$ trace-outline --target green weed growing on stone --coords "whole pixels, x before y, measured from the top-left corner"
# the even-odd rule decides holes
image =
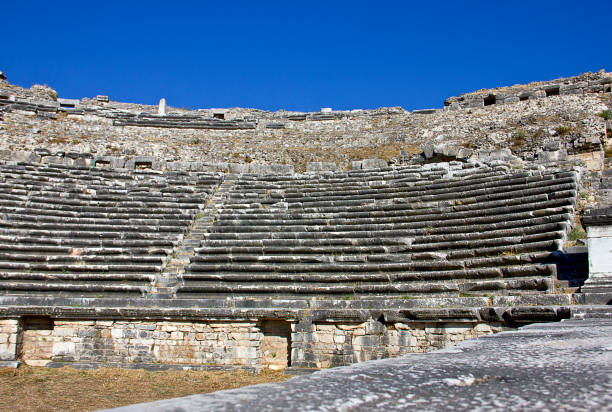
[[[600,112],[596,115],[606,120],[612,120],[612,111],[610,110],[604,110]]]
[[[571,129],[573,128],[561,125],[555,129],[558,135],[562,137],[567,135],[573,130]]]
[[[574,242],[575,242],[581,239],[585,239],[587,236],[585,231],[577,227],[574,227],[570,233],[568,237],[569,241]]]

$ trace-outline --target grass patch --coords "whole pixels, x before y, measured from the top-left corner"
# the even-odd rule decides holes
[[[53,144],[64,144],[68,143],[68,138],[64,136],[57,136],[50,138],[48,141],[48,143]]]
[[[245,371],[223,372],[185,371],[170,371],[150,372],[143,370],[132,370],[105,368],[85,371],[65,367],[60,369],[42,368],[24,366],[17,369],[0,369],[0,398],[2,402],[1,410],[12,411],[85,411],[117,407],[130,404],[230,389],[255,384],[286,381],[290,377],[279,372],[264,370],[257,376]]]
[[[578,227],[574,227],[569,234],[568,239],[571,242],[576,242],[581,239],[585,239],[588,237],[587,236],[586,232],[582,229]]]
[[[604,110],[600,112],[596,115],[606,120],[612,120],[612,111],[610,110]]]
[[[511,148],[512,150],[516,150],[523,146],[527,143],[525,130],[521,128],[519,128],[513,135],[510,142],[511,144]]]
[[[570,127],[562,125],[558,126],[557,126],[555,130],[556,130],[557,134],[561,137],[565,136],[571,133],[573,129]]]

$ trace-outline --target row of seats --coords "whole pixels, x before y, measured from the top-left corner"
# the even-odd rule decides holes
[[[414,166],[401,168],[328,173],[323,175],[267,176],[243,175],[233,188],[214,224],[184,274],[177,295],[184,298],[219,295],[237,296],[316,297],[400,297],[510,295],[554,292],[555,266],[551,264],[552,252],[560,249],[573,216],[577,184],[574,171],[511,170],[504,166],[491,167],[452,163],[422,167]]]
[[[79,296],[143,295],[149,292],[157,274],[161,271],[178,243],[189,228],[222,178],[220,174],[196,172],[164,172],[145,170],[115,170],[47,164],[7,163],[0,165],[0,294],[41,294]]]

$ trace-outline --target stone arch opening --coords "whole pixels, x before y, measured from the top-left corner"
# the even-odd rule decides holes
[[[496,96],[493,94],[489,94],[488,96],[484,97],[483,102],[484,100],[484,106],[488,106],[496,104]]]

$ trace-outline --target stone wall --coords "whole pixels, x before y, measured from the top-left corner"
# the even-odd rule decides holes
[[[16,358],[19,342],[19,324],[18,320],[12,319],[0,319],[0,361],[14,360]]]
[[[42,365],[50,361],[61,362],[98,362],[110,364],[145,363],[233,366],[258,366],[261,362],[260,350],[261,332],[254,322],[182,322],[162,321],[158,322],[105,320],[54,320],[52,328],[35,328],[21,327],[22,342],[21,353],[27,364]]]
[[[444,103],[445,109],[449,110],[465,108],[474,108],[495,105],[508,104],[537,99],[555,96],[568,95],[578,95],[590,93],[608,93],[612,91],[612,76],[603,70],[596,73],[586,73],[579,76],[568,78],[562,78],[549,81],[539,82],[534,82],[527,85],[518,85],[493,89],[476,91],[477,92],[462,94],[461,96],[448,98]]]
[[[497,324],[475,323],[387,323],[383,321],[372,320],[361,323],[336,323],[328,322],[297,326],[293,335],[292,365],[296,366],[326,368],[377,359],[401,356],[410,353],[420,353],[451,346],[461,341],[501,331],[501,326]]]
[[[388,323],[374,320],[358,323],[300,323],[279,320],[241,321],[204,321],[198,322],[176,321],[88,320],[51,319],[44,317],[0,320],[0,360],[23,360],[30,365],[41,366],[56,363],[102,364],[119,366],[134,365],[182,365],[192,367],[239,367],[283,369],[289,366],[325,368],[443,348],[464,340],[500,331],[501,325],[474,322],[462,323]]]

